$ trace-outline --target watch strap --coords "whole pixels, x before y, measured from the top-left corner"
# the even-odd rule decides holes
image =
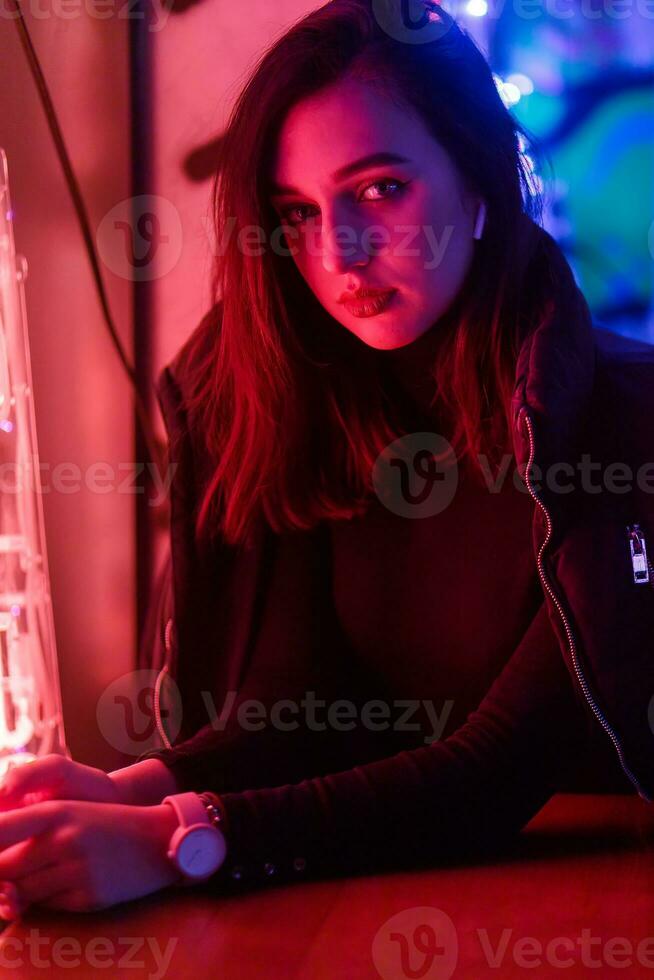
[[[185,792],[166,796],[161,803],[168,803],[173,807],[178,817],[181,827],[187,827],[198,823],[210,825],[211,821],[205,805],[198,794],[194,792]]]

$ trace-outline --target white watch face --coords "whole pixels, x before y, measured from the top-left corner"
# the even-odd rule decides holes
[[[179,843],[177,851],[177,862],[180,869],[183,873],[192,877],[209,874],[222,865],[226,850],[225,841],[222,833],[215,828],[207,826],[190,830]]]

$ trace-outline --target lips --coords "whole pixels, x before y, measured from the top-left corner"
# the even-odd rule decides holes
[[[364,291],[364,295],[359,298],[354,298],[351,300],[343,300],[343,304],[348,312],[357,317],[368,317],[377,315],[386,309],[397,290],[393,288],[388,290]]]

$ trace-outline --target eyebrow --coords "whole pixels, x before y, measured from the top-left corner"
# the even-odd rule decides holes
[[[343,166],[335,171],[331,176],[332,182],[339,182],[364,170],[377,166],[392,164],[410,163],[410,159],[396,153],[387,151],[380,151],[366,156]],[[287,194],[303,194],[298,189],[288,185],[280,185],[273,181],[270,185],[270,193],[275,196]]]

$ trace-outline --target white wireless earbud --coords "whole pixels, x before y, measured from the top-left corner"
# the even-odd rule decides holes
[[[479,209],[477,218],[473,234],[473,238],[477,240],[481,239],[483,232],[486,216],[486,206],[484,202],[482,202]]]

